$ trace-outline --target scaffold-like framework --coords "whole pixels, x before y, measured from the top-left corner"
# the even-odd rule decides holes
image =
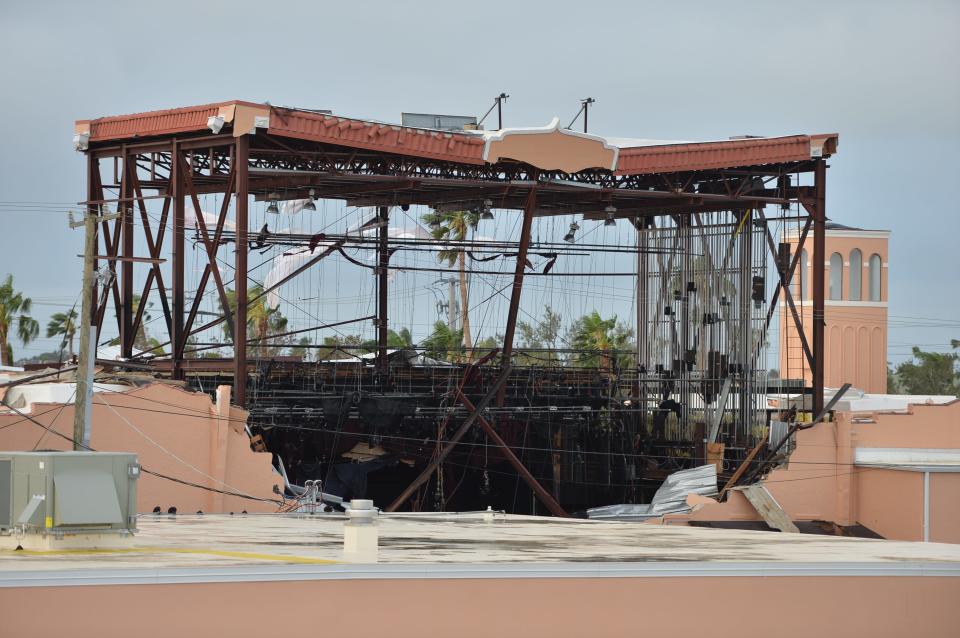
[[[87,159],[87,207],[93,214],[115,207],[121,217],[100,227],[98,260],[109,276],[90,320],[102,330],[109,309],[116,315],[121,360],[100,363],[151,371],[200,384],[233,383],[235,403],[250,408],[252,425],[293,429],[316,418],[328,466],[346,443],[382,444],[414,460],[419,473],[393,505],[413,497],[463,437],[473,442],[461,465],[488,472],[487,447],[497,450],[553,514],[566,513],[560,502],[581,506],[591,500],[562,487],[599,481],[624,486],[644,477],[661,477],[672,465],[638,461],[687,457],[691,463],[708,460],[707,443],[725,442],[729,451],[722,467],[733,469],[763,435],[766,424],[766,346],[779,300],[795,327],[809,371],[813,414],[823,409],[825,177],[828,157],[836,151],[836,134],[681,143],[609,139],[559,128],[445,131],[412,128],[264,104],[229,102],[77,122],[76,143]],[[509,274],[502,339],[495,349],[466,347],[459,362],[432,365],[415,346],[396,351],[389,343],[392,258],[398,250],[471,250],[469,274]],[[270,334],[272,339],[373,320],[375,345],[339,345],[353,360],[326,365],[254,354],[271,344],[248,333],[250,306],[335,255],[375,280],[373,312]],[[576,353],[568,348],[518,351],[515,345],[524,284],[533,277],[622,276],[635,281],[635,350],[600,352],[593,369],[555,363]],[[474,239],[463,245],[449,239],[390,236],[391,215],[420,206],[436,212],[470,210],[517,216],[514,239]],[[337,200],[373,211],[360,228],[314,233],[251,230],[250,203],[316,202]],[[635,244],[624,247],[532,237],[535,219],[569,216],[635,228]],[[306,257],[278,278],[250,290],[251,255],[272,245],[299,251]],[[550,271],[559,256],[600,254],[604,250],[636,253],[631,272]],[[812,232],[812,334],[806,335],[792,284],[800,253]],[[150,297],[158,299],[166,336],[146,347],[136,345]],[[188,246],[193,240],[204,256],[195,284],[188,286]],[[585,442],[606,431],[602,461],[584,460]],[[776,236],[777,223],[799,229],[794,252]],[[226,345],[233,350],[229,359],[203,358],[204,350]],[[275,452],[292,445],[288,432],[276,431]],[[201,198],[218,197],[216,213],[202,214]],[[448,267],[406,267],[404,271],[454,272]],[[226,333],[227,343],[209,341],[214,327]],[[543,256],[548,266],[533,269],[530,257]],[[515,425],[534,421],[534,434]],[[518,451],[542,451],[540,461]],[[346,426],[366,420],[377,427]],[[213,296],[216,312],[203,309]],[[678,456],[678,441],[690,449]]]

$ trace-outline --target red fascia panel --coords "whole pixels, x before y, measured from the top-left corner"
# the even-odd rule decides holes
[[[620,151],[615,173],[622,175],[706,170],[806,160],[811,159],[811,137],[806,135],[752,139],[625,148]]]
[[[90,141],[99,141],[147,137],[202,130],[206,129],[207,119],[211,116],[217,115],[220,107],[234,102],[219,103],[100,118],[90,121]]]
[[[355,148],[468,164],[481,165],[485,163],[482,158],[484,141],[481,137],[462,133],[433,131],[307,112],[275,109],[271,112],[268,133],[289,137]]]

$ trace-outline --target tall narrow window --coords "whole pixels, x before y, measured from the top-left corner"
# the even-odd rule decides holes
[[[881,269],[882,265],[881,258],[878,254],[874,254],[870,257],[869,264],[869,297],[870,301],[881,301]]]
[[[843,264],[843,256],[839,253],[833,253],[830,258],[829,264],[830,268],[829,279],[829,300],[842,300]]]
[[[809,267],[807,250],[803,249],[801,252],[800,261],[798,265],[799,272],[800,295],[800,299],[804,300],[808,298],[808,289]]]
[[[849,269],[849,299],[855,301],[860,301],[862,297],[862,273],[863,267],[862,254],[860,250],[855,248],[850,252]]]

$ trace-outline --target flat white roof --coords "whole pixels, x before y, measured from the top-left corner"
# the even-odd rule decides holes
[[[392,514],[379,516],[380,553],[376,564],[356,564],[342,554],[344,516],[338,514],[302,515],[236,515],[140,516],[134,544],[124,549],[89,552],[74,550],[59,552],[0,551],[0,586],[165,582],[205,582],[342,578],[439,578],[584,577],[716,575],[788,575],[925,574],[938,569],[960,577],[960,545],[918,543],[838,537],[510,515],[497,514],[491,523],[479,513],[467,514]]]

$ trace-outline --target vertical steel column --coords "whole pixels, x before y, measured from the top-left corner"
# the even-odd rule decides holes
[[[379,224],[378,233],[377,255],[378,259],[377,276],[378,303],[377,318],[377,341],[378,345],[377,362],[378,369],[382,374],[388,371],[387,351],[388,333],[388,283],[389,249],[388,245],[389,231],[388,233],[389,208],[381,205],[378,209],[378,220]]]
[[[125,358],[132,358],[135,336],[132,332],[134,311],[133,304],[133,277],[134,237],[133,194],[133,182],[132,173],[135,169],[135,162],[131,162],[126,146],[122,148],[120,201],[119,205],[121,217],[122,247],[122,256],[126,258],[121,264],[121,313],[120,330],[121,356]],[[146,299],[139,302],[144,304]]]
[[[502,365],[505,366],[511,362],[516,327],[525,268],[529,246],[533,215],[536,207],[536,186],[530,190],[525,204],[516,264],[502,351]],[[498,397],[498,405],[503,405],[505,387]],[[466,308],[461,311],[466,313]]]
[[[169,193],[173,200],[173,241],[171,253],[172,263],[172,278],[171,282],[172,308],[171,345],[172,351],[172,375],[174,379],[182,379],[182,354],[187,336],[184,333],[185,297],[185,212],[184,185],[179,158],[179,146],[175,140],[171,148],[170,188]]]
[[[753,237],[754,229],[752,209],[747,209],[742,214],[740,240],[740,276],[738,358],[741,369],[740,398],[740,415],[741,435],[748,436],[751,431],[751,420],[754,412],[753,389],[752,350],[751,346],[752,336],[752,285]]]
[[[680,395],[681,411],[681,424],[685,433],[689,433],[690,417],[692,413],[691,406],[693,395],[691,391],[691,371],[688,365],[688,353],[691,349],[691,315],[690,308],[697,293],[690,290],[690,283],[695,281],[692,274],[692,254],[691,219],[689,215],[683,215],[678,218],[677,232],[679,233],[683,248],[681,264],[680,288],[681,300],[680,329],[680,346],[678,356],[680,362],[678,395]]]
[[[813,387],[812,412],[815,416],[822,411],[824,403],[824,363],[825,341],[825,280],[825,193],[826,159],[816,160],[814,175],[813,229],[814,234],[813,249],[813,304],[812,351],[813,359],[812,382]]]
[[[100,185],[101,180],[99,174],[100,169],[99,160],[91,153],[87,153],[87,202],[103,200],[103,194]],[[98,287],[95,283],[91,291],[91,302],[89,318],[83,320],[80,325],[90,325],[97,326],[98,330],[94,337],[99,343],[99,327],[97,318],[99,303]],[[87,204],[86,215],[98,215],[100,207],[96,205]],[[94,254],[99,252],[99,232],[96,236]],[[94,257],[93,264],[94,274],[98,269],[98,260]],[[105,288],[104,295],[109,294]]]
[[[649,365],[649,343],[648,339],[649,309],[649,264],[648,253],[650,237],[650,220],[643,218],[638,219],[637,264],[638,277],[636,298],[637,302],[637,326],[636,330],[637,346],[637,394],[641,429],[645,431],[646,421],[646,386],[642,377],[646,376]]]
[[[248,198],[249,136],[243,135],[237,138],[235,150],[236,174],[236,214],[235,275],[236,311],[234,317],[234,389],[235,403],[244,408],[246,404],[247,362],[247,290]]]

